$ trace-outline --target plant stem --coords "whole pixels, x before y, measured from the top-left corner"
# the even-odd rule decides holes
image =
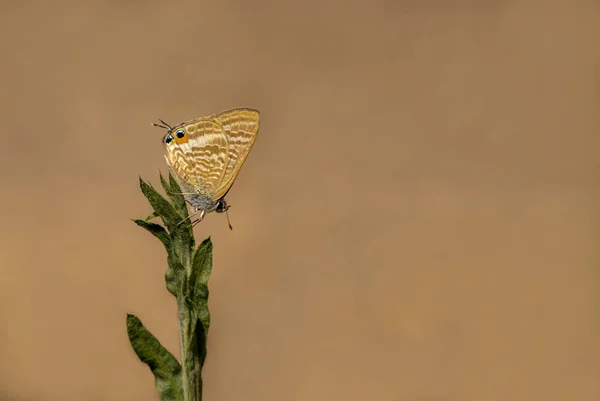
[[[185,301],[182,297],[178,297],[179,334],[182,369],[182,385],[183,401],[202,401],[202,388],[201,367],[196,348],[194,333],[195,324],[194,313],[187,306]]]

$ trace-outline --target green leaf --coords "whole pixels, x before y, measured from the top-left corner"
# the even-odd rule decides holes
[[[207,334],[210,326],[210,316],[208,308],[208,295],[209,297],[208,283],[212,269],[212,243],[209,236],[198,247],[195,252],[192,263],[192,272],[190,276],[190,281],[191,285],[188,289],[188,300],[194,310],[195,314],[201,321],[203,325],[205,333]]]
[[[176,297],[180,295],[183,284],[183,280],[185,276],[185,269],[177,257],[171,252],[168,258],[168,267],[165,273],[165,278],[167,290]]]
[[[187,206],[184,195],[182,194],[182,190],[179,185],[177,181],[169,171],[169,180],[174,203],[179,210],[185,213],[183,217],[188,217],[188,213]]]
[[[148,216],[144,221],[149,221],[159,216],[155,213],[157,212],[154,212]]]
[[[170,183],[168,183],[160,173],[160,181],[165,191],[172,201],[172,205],[177,212],[182,218],[178,222],[176,227],[171,231],[175,249],[178,255],[180,255],[182,264],[188,264],[191,259],[190,256],[192,251],[195,246],[195,242],[193,234],[193,228],[189,216],[187,206],[185,199],[181,194],[181,190],[171,173],[169,173]]]
[[[168,253],[168,262],[169,266],[165,274],[167,288],[170,293],[176,296],[180,294],[183,287],[183,278],[191,273],[185,269],[191,270],[192,259],[195,243],[192,225],[189,219],[183,220],[181,214],[187,215],[187,207],[182,196],[178,195],[181,199],[173,194],[175,205],[170,203],[151,186],[140,178],[140,188],[154,209],[156,214],[162,219],[167,229],[157,224],[134,219],[137,224],[150,232],[162,241]],[[164,178],[160,175],[161,184],[167,193],[171,193],[171,187]],[[176,211],[180,206],[184,209],[180,212]]]
[[[194,306],[195,314],[201,321],[204,328],[206,335],[210,327],[210,315],[208,305],[208,301],[209,291],[207,285],[199,284],[195,290],[195,298],[193,306]]]
[[[181,366],[174,356],[166,350],[154,336],[146,329],[138,318],[131,314],[127,314],[127,330],[130,342],[136,354],[140,360],[148,365],[155,377],[155,385],[160,397],[161,401],[183,401],[181,373]]]
[[[170,252],[172,245],[172,240],[168,233],[163,226],[155,223],[151,223],[144,220],[135,219],[137,220],[133,220],[137,225],[144,228],[160,240],[163,244],[168,252]]]
[[[155,212],[163,221],[170,233],[175,229],[182,218],[173,206],[165,199],[149,184],[145,182],[140,178],[140,187],[143,193],[153,208]]]
[[[195,339],[197,350],[199,357],[200,361],[200,365],[202,368],[206,359],[207,351],[206,343],[207,345],[206,337],[206,333],[203,325],[199,318],[198,320],[197,318],[195,328]]]
[[[170,186],[165,179],[162,174],[162,173],[159,172],[159,176],[160,178],[161,184],[166,194],[173,200],[172,192]]]
[[[197,279],[199,283],[207,284],[211,274],[212,268],[212,252],[213,248],[210,236],[199,245],[194,254],[193,261],[193,265],[192,269],[197,275]]]
[[[190,222],[183,223],[172,232],[172,237],[173,251],[177,256],[179,261],[185,266],[191,267],[193,249],[194,251],[195,242]],[[188,276],[191,273],[187,272]]]
[[[172,201],[173,204],[177,210],[182,216],[184,218],[188,218],[188,212],[186,202],[179,185],[169,170],[169,184],[166,180],[160,173],[160,178],[163,188]]]

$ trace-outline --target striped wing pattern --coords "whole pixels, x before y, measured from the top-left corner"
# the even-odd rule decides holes
[[[167,152],[166,159],[169,166],[182,183],[186,191],[201,195],[209,202],[215,202],[224,196],[231,187],[237,176],[254,143],[259,126],[259,112],[251,109],[234,109],[217,114],[189,121],[182,123],[170,130],[165,137],[171,136],[172,140],[168,143],[164,141]],[[184,131],[183,137],[176,136],[179,131]]]
[[[237,176],[255,141],[259,126],[259,112],[249,109],[236,109],[231,111],[221,113],[217,117],[221,124],[227,138],[228,148],[228,161],[221,181],[219,184],[215,198],[219,199],[224,196],[231,187]]]

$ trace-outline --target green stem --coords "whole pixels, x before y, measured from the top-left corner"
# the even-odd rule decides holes
[[[181,297],[178,298],[179,332],[182,367],[182,383],[183,401],[202,401],[202,395],[201,363],[198,357],[198,352],[194,333],[195,325],[194,312],[187,307],[185,300]]]

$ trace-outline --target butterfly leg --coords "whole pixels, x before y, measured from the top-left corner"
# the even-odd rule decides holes
[[[179,225],[183,223],[187,220],[189,219],[191,221],[192,227],[192,228],[197,224],[202,221],[206,213],[206,209],[201,209],[199,210],[197,206],[194,206],[194,210],[192,214],[187,217],[177,224]],[[198,219],[194,220],[191,219],[198,214],[199,211],[200,215]],[[190,201],[188,203],[191,205]]]
[[[198,213],[198,209],[197,206],[194,206],[194,210],[192,214],[185,218],[177,224],[180,225],[189,219],[191,222],[192,221],[192,227],[196,224],[195,223],[199,222],[199,220],[193,221],[192,220],[192,216],[193,217]],[[192,205],[188,200],[188,202],[192,207]],[[202,216],[203,218],[203,213]],[[202,212],[204,212],[203,210]]]
[[[200,212],[200,217],[194,221],[192,223],[192,228],[196,225],[202,221],[205,215],[205,211],[203,208]],[[194,212],[197,213],[197,212],[198,211]]]

